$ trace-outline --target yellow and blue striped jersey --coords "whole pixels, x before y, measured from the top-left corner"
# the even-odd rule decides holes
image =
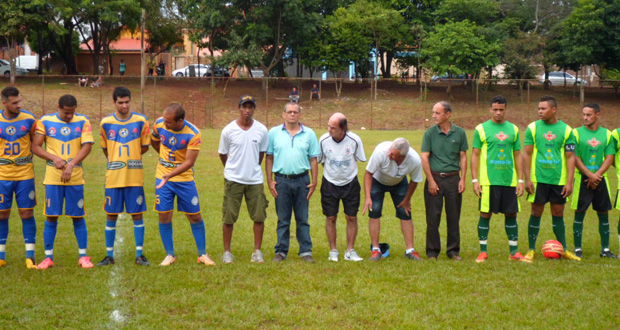
[[[13,181],[28,180],[34,178],[33,165],[31,149],[31,143],[35,128],[36,122],[36,117],[31,113],[22,109],[20,114],[11,119],[6,118],[3,110],[0,119],[0,146],[3,150],[2,156],[0,156],[0,180]]]
[[[137,186],[143,186],[144,181],[143,176],[142,154],[141,150],[143,146],[148,146],[150,143],[150,128],[146,116],[133,112],[127,120],[120,120],[113,114],[102,119],[100,125],[100,142],[101,148],[107,150],[108,160],[105,184],[105,188],[113,188]]]
[[[184,127],[177,131],[167,129],[164,124],[163,116],[156,121],[151,138],[155,141],[160,141],[160,153],[159,161],[156,172],[156,178],[160,179],[166,174],[170,173],[173,169],[181,164],[185,161],[187,150],[200,150],[201,140],[201,134],[199,129],[189,122],[185,121]],[[168,181],[175,182],[185,182],[194,180],[193,168],[173,177]]]
[[[36,125],[36,134],[44,135],[45,139],[46,151],[59,157],[67,162],[71,161],[77,155],[83,144],[90,143],[94,143],[92,133],[92,128],[89,119],[84,115],[76,113],[68,123],[60,119],[57,113],[42,116]],[[66,183],[61,182],[62,169],[56,169],[53,163],[49,161],[47,163],[46,172],[43,184],[48,185],[77,185],[84,184],[82,164],[78,164],[73,170],[71,180]]]

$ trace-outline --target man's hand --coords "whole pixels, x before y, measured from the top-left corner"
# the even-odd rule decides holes
[[[535,194],[535,188],[534,183],[530,180],[528,180],[527,179],[525,188],[527,193],[532,195]]]
[[[428,182],[428,190],[429,192],[432,196],[436,196],[437,195],[439,190],[440,190],[437,184],[434,180],[428,180],[427,178]]]
[[[167,174],[165,175],[163,175],[161,180],[159,184],[156,187],[156,189],[159,189],[163,187],[168,181],[170,176]]]
[[[408,217],[411,213],[411,204],[410,200],[404,200],[395,207],[399,208],[403,208],[407,216],[408,214]]]
[[[277,181],[273,180],[274,181],[268,182],[268,184],[270,192],[275,199],[276,197],[277,199],[278,195],[276,188]]]
[[[372,200],[370,198],[366,198],[364,202],[363,210],[362,211],[362,215],[365,215],[367,211],[368,210],[372,211]]]
[[[52,161],[56,169],[64,169],[67,163],[67,162],[59,157],[54,155]]]
[[[464,192],[465,190],[466,185],[465,183],[465,179],[464,177],[460,179],[458,185],[458,193],[460,194]]]
[[[317,184],[318,183],[312,183],[308,185],[307,186],[307,187],[309,190],[307,197],[308,202],[309,201],[312,195],[316,188]]]
[[[479,183],[478,182],[474,182],[473,185],[473,190],[476,196],[479,198],[481,197],[481,187]]]
[[[518,183],[516,190],[516,193],[518,197],[521,197],[523,195],[524,191],[524,183]]]
[[[61,176],[61,182],[64,183],[68,183],[71,179],[72,173],[74,166],[73,164],[69,162],[64,167],[64,169]]]
[[[572,193],[573,191],[573,187],[572,183],[568,183],[563,187],[562,192],[562,197],[565,198],[569,197]]]

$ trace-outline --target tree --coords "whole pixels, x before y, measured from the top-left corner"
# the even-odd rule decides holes
[[[24,0],[3,0],[0,4],[0,28],[0,33],[4,38],[9,48],[10,60],[11,66],[10,83],[15,84],[15,75],[16,69],[15,60],[16,56],[15,51],[17,42],[24,42],[24,36],[28,31],[29,24],[34,24],[40,21],[41,17],[36,12],[34,4],[30,1]]]
[[[227,67],[232,68],[231,76],[233,76],[238,67],[243,66],[250,68],[260,65],[263,53],[255,45],[251,44],[247,47],[247,37],[238,36],[234,30],[229,37],[228,42],[229,46],[226,52],[223,53],[221,57],[213,59],[212,66]],[[226,97],[226,91],[230,79],[227,79],[223,92],[223,97]]]
[[[519,32],[515,38],[506,39],[503,45],[505,68],[505,73],[508,78],[515,79],[519,89],[518,95],[521,96],[523,87],[525,83],[521,80],[533,78],[537,75],[537,69],[534,64],[539,63],[542,59],[542,51],[543,45],[540,37],[534,33],[530,34]]]

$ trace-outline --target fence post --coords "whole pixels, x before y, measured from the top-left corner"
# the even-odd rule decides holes
[[[319,125],[316,127],[320,127],[321,126],[322,108],[322,101],[320,96],[319,98]],[[321,93],[322,89],[322,85],[321,83],[322,79],[319,79],[319,93]],[[311,94],[310,101],[311,103],[312,101],[312,96]]]
[[[372,131],[373,127],[373,89],[373,83],[374,82],[370,81],[370,119],[370,128]]]
[[[530,84],[529,80],[530,79],[526,80],[527,92],[527,104],[529,105],[531,101],[530,100]]]
[[[269,95],[269,77],[263,77],[263,82],[266,78],[265,89],[265,100],[266,116],[267,114],[266,121],[267,122],[266,126],[269,127],[269,105],[268,101]]]
[[[45,75],[42,75],[42,115],[45,114]]]

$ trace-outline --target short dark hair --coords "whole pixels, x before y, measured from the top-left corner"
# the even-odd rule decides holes
[[[113,92],[113,101],[116,102],[119,97],[129,97],[131,100],[131,94],[130,90],[125,87],[121,86],[119,86],[115,88]]]
[[[552,107],[556,107],[557,109],[557,100],[552,96],[547,95],[540,98],[539,102],[546,102]]]
[[[72,95],[66,94],[68,95],[64,95],[59,98],[59,108],[63,109],[66,107],[75,107],[77,106],[77,102],[76,98]]]
[[[340,129],[344,130],[345,132],[348,131],[348,123],[346,117],[343,116],[339,121],[338,124]]]
[[[185,119],[185,110],[180,103],[171,103],[171,104],[167,106],[164,110],[164,114],[166,112],[173,112],[175,116],[174,115],[174,120],[177,121]]]
[[[1,96],[3,100],[8,101],[9,97],[14,97],[19,96],[19,90],[16,88],[12,86],[7,86],[9,87],[4,88],[1,93]]]
[[[493,97],[490,102],[490,105],[495,104],[503,104],[507,106],[507,99],[504,97],[500,95],[497,95]]]
[[[444,113],[452,112],[452,107],[450,103],[446,101],[440,101],[439,104],[441,104],[444,109]]]
[[[591,104],[586,104],[582,107],[585,108],[591,108],[595,110],[595,113],[600,113],[601,110],[599,105],[595,103],[589,103]]]

